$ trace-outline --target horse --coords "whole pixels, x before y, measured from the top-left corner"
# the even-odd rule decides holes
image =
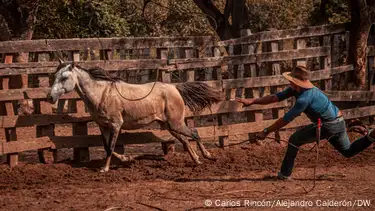
[[[118,136],[122,129],[129,130],[139,129],[152,123],[157,122],[167,129],[170,133],[185,146],[191,158],[197,165],[201,163],[197,154],[190,145],[187,136],[196,141],[201,152],[204,158],[216,160],[206,149],[202,143],[196,128],[190,128],[184,123],[185,115],[185,104],[193,112],[199,111],[221,101],[222,97],[221,92],[214,89],[203,82],[185,82],[177,84],[165,83],[156,81],[142,84],[133,84],[127,83],[124,79],[109,75],[109,73],[100,68],[96,68],[86,69],[73,62],[66,62],[59,58],[59,63],[54,74],[54,81],[47,98],[50,103],[55,104],[61,96],[75,90],[86,105],[92,118],[98,125],[100,129],[106,154],[105,164],[101,168],[100,172],[108,172],[112,155],[123,161],[130,161],[127,156],[121,155],[114,151],[115,146]]]

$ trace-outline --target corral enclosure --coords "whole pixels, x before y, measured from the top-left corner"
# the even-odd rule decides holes
[[[130,83],[142,83],[158,81],[169,83],[179,83],[187,81],[203,81],[225,93],[227,100],[199,113],[192,113],[187,109],[186,119],[188,126],[197,128],[200,135],[206,142],[217,142],[221,145],[253,139],[254,135],[283,115],[293,104],[292,99],[287,101],[264,106],[258,105],[244,108],[232,99],[236,97],[256,98],[283,90],[289,83],[281,76],[281,72],[290,71],[294,65],[306,65],[312,71],[311,80],[328,95],[330,99],[342,108],[345,119],[366,118],[370,121],[375,113],[375,107],[370,102],[375,100],[372,83],[374,58],[375,54],[372,46],[368,47],[368,79],[367,90],[359,91],[337,91],[342,88],[340,83],[354,68],[350,65],[344,65],[345,52],[348,46],[348,33],[346,25],[340,24],[279,31],[270,31],[252,34],[245,30],[241,38],[225,41],[219,41],[214,37],[174,37],[152,38],[101,38],[54,40],[9,41],[0,43],[0,52],[3,62],[0,66],[1,85],[0,98],[0,127],[4,129],[0,155],[7,155],[7,161],[12,167],[18,164],[18,153],[33,150],[38,150],[41,162],[51,162],[60,148],[74,148],[74,158],[79,161],[87,161],[89,157],[89,147],[102,146],[101,135],[89,132],[95,127],[82,101],[75,92],[65,95],[55,106],[46,102],[46,97],[53,80],[53,75],[58,64],[56,52],[61,51],[66,60],[75,61],[85,68],[99,67],[125,78]],[[142,130],[123,132],[118,141],[116,150],[124,152],[124,144],[161,142],[166,152],[174,142],[168,132],[154,125]],[[293,129],[310,123],[304,115],[285,126]],[[34,111],[27,115],[20,113],[20,105],[32,101]],[[35,137],[17,138],[21,127],[35,131]],[[71,134],[56,134],[56,128],[71,125]],[[28,53],[28,61],[22,61],[15,58],[18,53]]]

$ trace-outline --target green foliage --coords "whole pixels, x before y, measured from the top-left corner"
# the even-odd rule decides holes
[[[210,26],[206,17],[195,4],[192,0],[152,0],[146,7],[143,15],[142,9],[138,10],[139,14],[138,22],[142,22],[144,24],[143,26],[147,27],[149,31],[148,35],[155,36],[196,36],[203,35],[214,34],[213,30]],[[144,1],[141,1],[141,8]],[[133,4],[137,4],[134,1]]]
[[[249,8],[250,24],[249,28],[254,32],[262,31],[272,29],[283,29],[292,28],[309,25],[310,12],[314,9],[314,5],[312,0],[272,0],[274,1],[266,0],[248,0],[247,4]]]
[[[214,30],[210,25],[206,16],[195,4],[193,0],[153,0],[148,4],[143,13],[143,8],[144,0],[68,0],[42,0],[38,11],[34,34],[34,38],[60,38],[89,37],[142,36],[188,36],[211,35],[215,34]],[[319,24],[320,12],[320,0],[247,0],[250,23],[246,28],[250,28],[252,32],[262,31],[272,29],[285,29]],[[330,0],[326,7],[327,23],[339,23],[349,21],[349,17],[347,0]],[[226,0],[215,0],[214,3],[222,13],[225,7]]]
[[[81,0],[70,1],[66,0],[51,0],[47,1],[43,1],[40,6],[38,11],[36,24],[34,38],[72,38],[76,37],[80,38],[89,37],[94,37],[129,36],[129,26],[126,20],[118,15],[121,1],[107,0],[100,1],[100,0],[87,1]]]
[[[350,22],[350,14],[349,9],[348,0],[329,0],[325,8],[326,18],[327,18],[326,23],[327,24]],[[316,1],[315,8],[311,13],[310,23],[313,25],[319,24],[319,22],[316,22],[321,18],[320,5],[320,1]]]

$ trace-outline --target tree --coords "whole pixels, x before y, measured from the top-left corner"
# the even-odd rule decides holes
[[[311,21],[314,25],[319,25],[337,23],[349,22],[350,18],[348,0],[321,0],[319,4],[319,0],[315,6],[315,10],[312,12]]]
[[[246,5],[246,0],[226,0],[224,11],[223,13],[215,6],[212,0],[194,0],[195,4],[199,7],[204,14],[206,14],[210,24],[215,30],[217,34],[221,40],[225,40],[237,37],[240,37],[240,30],[246,25],[248,25],[248,9]],[[229,19],[232,15],[232,24],[230,24]]]
[[[127,21],[119,15],[122,11],[121,5],[124,3],[119,0],[109,0],[71,1],[49,0],[49,3],[42,3],[39,7],[38,16],[38,20],[35,25],[36,33],[33,35],[38,39],[47,39],[45,38],[55,39],[97,37],[108,37],[112,36],[121,37],[129,36],[129,29]]]
[[[7,28],[7,33],[11,35],[10,40],[16,40],[20,39],[24,40],[31,39],[33,34],[33,25],[36,19],[36,15],[38,8],[40,0],[0,0],[0,14],[6,22],[4,28]]]
[[[329,19],[329,15],[333,9],[329,5],[334,5],[333,8],[337,8],[341,7],[345,3],[347,3],[349,7],[351,27],[350,26],[349,48],[349,52],[346,60],[347,64],[352,64],[355,68],[352,79],[355,80],[351,82],[354,82],[358,89],[364,89],[366,84],[366,79],[365,75],[366,71],[366,50],[370,31],[371,27],[375,22],[375,0],[348,0],[345,2],[342,0],[321,0],[319,10],[319,12],[314,14],[313,17],[317,23],[323,24],[324,23],[330,23]]]
[[[0,20],[6,20],[0,24],[0,29],[2,29],[2,36],[0,36],[0,41],[13,40],[31,40],[34,32],[33,27],[35,23],[36,19],[36,15],[40,1],[41,0],[0,0]],[[32,102],[31,100],[20,100],[20,113],[31,113],[33,109]],[[10,78],[10,82],[9,86],[15,88],[20,88],[22,85],[21,80],[21,76],[17,75]],[[28,53],[19,52],[15,59],[19,62],[26,62],[28,59]]]
[[[355,82],[358,88],[364,88],[366,83],[365,79],[366,67],[366,51],[368,38],[371,27],[375,22],[375,1],[371,0],[349,0],[350,9],[351,13],[351,19],[350,42],[349,52],[347,62],[355,66],[354,76]]]
[[[0,0],[0,16],[4,19],[6,23],[1,24],[0,29],[3,28],[4,32],[2,36],[0,36],[0,41],[13,40],[31,40],[34,32],[33,27],[35,23],[36,19],[36,15],[39,6],[40,0]],[[21,61],[27,61],[29,54],[20,52],[16,58],[16,60]]]

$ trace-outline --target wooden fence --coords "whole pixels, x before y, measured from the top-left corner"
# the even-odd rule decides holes
[[[16,41],[0,42],[0,52],[3,62],[0,66],[0,127],[4,129],[5,140],[1,140],[0,155],[7,155],[7,161],[12,167],[18,164],[18,153],[31,150],[38,150],[41,162],[45,162],[56,156],[57,149],[74,148],[74,159],[86,162],[89,158],[89,147],[102,146],[101,136],[90,134],[88,125],[95,127],[82,101],[75,91],[66,95],[58,102],[57,107],[46,102],[46,96],[53,81],[53,74],[57,66],[56,51],[61,51],[66,60],[75,61],[84,67],[100,67],[111,72],[116,72],[127,79],[129,83],[143,83],[157,80],[169,83],[178,83],[188,81],[205,81],[210,85],[226,93],[226,100],[199,113],[193,113],[188,110],[186,121],[188,126],[197,128],[200,135],[205,141],[218,141],[222,146],[231,142],[251,139],[253,135],[272,123],[278,118],[284,115],[285,111],[293,104],[293,100],[263,106],[259,105],[244,108],[233,100],[236,97],[254,98],[281,91],[288,83],[280,74],[298,64],[307,65],[312,71],[312,81],[319,87],[335,102],[362,102],[359,107],[346,108],[342,111],[346,119],[360,118],[375,115],[375,107],[370,104],[375,100],[373,88],[362,91],[335,91],[335,78],[348,77],[347,73],[353,70],[353,66],[345,66],[340,63],[341,48],[347,46],[347,34],[346,25],[341,24],[279,31],[272,31],[250,34],[245,30],[242,38],[225,41],[219,41],[214,37],[119,38],[104,38]],[[144,130],[126,131],[120,135],[116,150],[120,152],[124,150],[124,144],[161,142],[165,150],[172,143],[168,132],[151,125]],[[18,113],[20,104],[31,100],[35,110],[29,116]],[[35,131],[35,137],[17,139],[18,130],[27,127]],[[72,131],[71,135],[56,135],[56,128],[63,124],[71,124]],[[295,128],[310,123],[303,114],[285,128]],[[374,50],[369,46],[369,76],[373,77],[373,69]],[[16,56],[21,53],[29,55],[26,62]]]

